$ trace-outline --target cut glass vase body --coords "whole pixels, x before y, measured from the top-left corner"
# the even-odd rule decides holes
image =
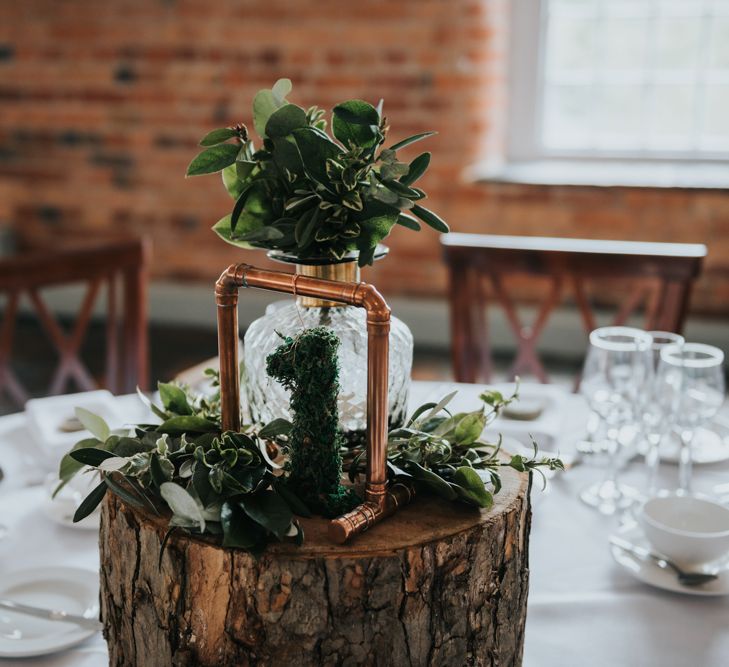
[[[264,316],[253,322],[244,335],[244,393],[247,415],[253,422],[266,423],[278,417],[290,419],[289,392],[266,374],[266,359],[282,342],[281,336],[294,336],[304,328],[323,326],[333,330],[340,340],[338,355],[340,388],[338,402],[340,424],[350,444],[358,444],[364,441],[367,409],[367,343],[366,310],[352,306],[324,305],[318,300],[300,298],[296,301],[279,301],[269,305]],[[409,328],[399,319],[392,317],[389,339],[388,405],[390,427],[400,425],[405,422],[408,400],[413,350],[413,339]],[[359,280],[355,263],[318,266],[297,266],[297,272],[324,278],[351,281]]]

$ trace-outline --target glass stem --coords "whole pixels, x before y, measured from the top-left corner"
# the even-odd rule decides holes
[[[692,450],[693,430],[683,429],[681,432],[681,443],[679,463],[679,492],[683,494],[690,494],[692,483]]]
[[[660,434],[651,433],[647,436],[648,444],[648,449],[646,453],[645,460],[647,471],[647,484],[649,497],[655,496],[657,489],[657,480],[660,461],[660,444],[662,439]]]
[[[605,482],[613,486],[614,491],[617,495],[618,483],[618,475],[620,464],[618,455],[620,447],[619,439],[620,435],[620,428],[617,422],[608,423],[607,436],[607,452],[609,460]]]

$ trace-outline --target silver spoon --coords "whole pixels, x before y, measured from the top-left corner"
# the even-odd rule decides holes
[[[669,569],[674,571],[680,584],[689,587],[697,586],[718,579],[718,574],[702,572],[689,572],[684,570],[671,560],[664,556],[635,545],[625,540],[612,536],[609,543],[644,560],[650,559],[663,569]]]

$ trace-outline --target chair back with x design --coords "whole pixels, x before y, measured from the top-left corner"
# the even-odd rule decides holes
[[[652,243],[561,238],[503,236],[451,233],[442,238],[445,259],[449,273],[452,360],[455,379],[461,382],[491,381],[493,373],[492,353],[485,307],[490,303],[498,304],[503,310],[517,346],[516,358],[510,371],[511,376],[533,374],[540,382],[549,382],[549,377],[537,352],[537,343],[555,309],[570,298],[578,311],[586,334],[598,326],[588,290],[589,284],[593,296],[604,302],[614,301],[616,296],[610,285],[616,282],[629,283],[628,297],[618,305],[613,324],[625,324],[628,318],[642,308],[645,317],[643,326],[648,330],[681,331],[686,317],[693,283],[700,273],[707,247],[700,244]],[[537,314],[532,324],[526,326],[520,319],[511,287],[522,284],[524,278],[548,284],[546,292],[537,296]]]
[[[21,297],[26,296],[58,356],[58,363],[46,393],[53,396],[74,388],[85,392],[103,386],[115,393],[133,392],[137,385],[145,389],[148,379],[148,354],[146,304],[146,270],[150,248],[145,240],[127,237],[74,243],[60,247],[24,251],[0,261],[0,291],[5,297],[5,307],[0,326],[0,393],[6,394],[21,408],[30,396],[12,368],[13,350],[24,343],[15,339],[18,310]],[[99,379],[93,377],[81,359],[80,352],[93,314],[96,301],[103,288],[107,290],[106,307],[106,364],[104,377]],[[43,288],[83,283],[86,290],[70,332],[66,332],[48,307],[41,294]]]

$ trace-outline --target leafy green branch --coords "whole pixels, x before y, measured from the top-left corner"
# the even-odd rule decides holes
[[[480,396],[482,407],[474,412],[450,414],[448,406],[458,392],[452,392],[437,403],[426,403],[415,411],[404,427],[389,432],[387,461],[389,477],[393,481],[407,481],[415,484],[420,490],[434,493],[446,499],[486,508],[493,504],[493,494],[501,490],[500,468],[509,467],[521,472],[535,472],[542,474],[541,468],[564,470],[563,463],[557,458],[539,457],[538,448],[534,441],[532,457],[516,454],[507,459],[501,453],[501,436],[495,444],[481,439],[484,430],[508,404],[518,399],[518,382],[514,392],[509,398],[494,390],[485,390]],[[363,472],[367,453],[363,451],[354,456],[349,469],[349,477],[353,482]],[[492,483],[493,492],[486,487],[484,477]]]

